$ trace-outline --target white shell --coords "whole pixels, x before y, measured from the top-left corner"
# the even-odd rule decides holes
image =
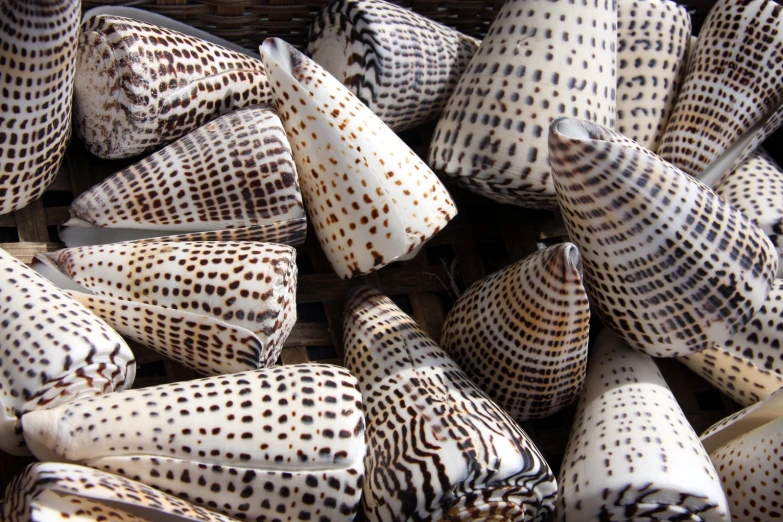
[[[317,520],[321,517],[349,522],[357,512],[363,478],[365,449],[362,405],[356,379],[341,367],[304,363],[110,394],[95,399],[72,402],[50,410],[28,414],[22,419],[25,438],[36,456],[42,460],[66,460],[131,478],[208,509],[246,520]]]
[[[423,522],[493,520],[526,521],[546,521],[552,512],[557,485],[548,465],[522,429],[469,380],[451,359],[405,314],[387,297],[370,288],[362,287],[353,290],[346,304],[344,338],[346,367],[357,377],[364,402],[367,427],[368,451],[366,460],[367,476],[364,486],[364,507],[368,520],[388,522],[418,521]]]
[[[751,319],[766,300],[778,268],[778,257],[773,245],[762,231],[708,188],[625,137],[590,122],[564,118],[553,122],[550,134],[550,156],[558,198],[569,237],[579,247],[582,257],[585,286],[594,306],[606,324],[630,345],[652,356],[669,357],[686,355],[726,341]]]
[[[593,345],[586,383],[574,421],[559,476],[558,520],[579,522],[619,520],[729,521],[728,505],[717,476],[707,454],[651,358],[628,347],[609,330],[604,330]]]
[[[456,215],[457,209],[442,183],[402,140],[340,83],[314,62],[283,41],[270,38],[261,46],[261,55],[266,66],[277,109],[291,143],[308,214],[326,256],[339,276],[346,279],[376,270],[394,261],[411,257]]]
[[[3,339],[0,355],[0,450],[17,455],[30,454],[22,441],[19,420],[24,413],[39,409],[55,407],[81,397],[87,397],[130,387],[135,379],[136,364],[133,354],[120,336],[82,305],[5,251],[0,249],[0,333]]]
[[[320,11],[311,28],[306,54],[341,82],[391,128],[398,131],[413,127],[439,114],[479,45],[479,41],[415,13],[383,0],[333,0]]]
[[[550,123],[559,116],[572,116],[587,119],[611,127],[615,125],[615,93],[617,85],[615,71],[617,10],[614,0],[566,0],[554,2],[549,0],[509,0],[503,5],[449,101],[438,123],[430,145],[429,165],[473,191],[499,202],[537,208],[557,209],[557,204],[547,155],[547,134]]]

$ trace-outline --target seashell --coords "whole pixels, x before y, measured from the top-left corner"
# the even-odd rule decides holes
[[[668,520],[730,521],[727,501],[708,456],[653,361],[650,357],[631,349],[609,330],[603,330],[593,346],[585,387],[582,393],[559,475],[558,516],[559,521]]]
[[[748,406],[764,399],[783,385],[783,376],[775,372],[760,367],[746,358],[721,347],[712,346],[702,351],[679,358],[686,366],[738,403],[744,406]]]
[[[609,327],[631,346],[653,356],[668,357],[687,355],[726,341],[750,320],[766,299],[778,268],[778,258],[773,246],[761,230],[706,187],[625,137],[590,122],[565,118],[554,121],[550,133],[550,155],[555,186],[569,237],[578,247],[582,256],[585,286],[592,304]]]
[[[133,243],[74,248],[36,256],[38,270],[62,287],[72,290],[71,295],[124,335],[202,373],[223,374],[269,366],[275,363],[296,320],[295,296],[297,279],[296,250],[285,245],[245,242],[161,242]]]
[[[368,447],[366,460],[367,478],[364,484],[364,505],[367,519],[378,521],[464,521],[481,520],[544,521],[552,513],[557,485],[548,465],[522,429],[469,380],[451,359],[406,315],[389,298],[368,287],[354,289],[347,302],[344,334],[346,367],[358,378],[365,406]]]
[[[779,65],[779,57],[783,49],[783,15],[777,2],[770,0],[749,0],[742,2],[731,0],[718,0],[711,9],[700,32],[696,48],[663,138],[659,153],[662,158],[691,175],[699,177],[734,143],[755,126],[761,123],[783,103],[783,72]],[[713,167],[712,175],[721,175]]]
[[[92,153],[103,158],[123,158],[147,152],[184,135],[222,114],[247,106],[271,102],[268,85],[261,61],[251,57],[181,33],[132,19],[100,14],[84,20],[79,41],[74,103],[76,130]]]
[[[7,486],[3,506],[3,520],[10,522],[30,522],[54,520],[107,521],[161,521],[229,522],[233,519],[193,505],[132,480],[93,469],[67,463],[36,463],[30,465]]]
[[[397,131],[408,129],[437,116],[441,112],[458,81],[478,47],[480,41],[383,0],[333,0],[320,11],[311,28],[306,54],[341,82],[391,128]]]
[[[564,243],[535,253],[475,283],[456,300],[444,323],[441,345],[473,382],[518,422],[550,415],[576,400],[584,380],[587,360],[590,309],[579,266],[579,254],[574,244]]]
[[[6,214],[22,208],[40,197],[54,179],[62,162],[71,133],[71,114],[80,8],[79,0],[3,0],[0,14],[0,96],[0,214]]]
[[[649,150],[656,151],[673,108],[685,69],[688,48],[691,36],[691,18],[686,8],[670,0],[617,0],[618,14],[617,81],[616,118],[617,132],[635,141]]]
[[[291,151],[279,119],[270,106],[254,106],[236,111],[208,123],[171,144],[110,177],[79,196],[70,207],[71,219],[60,228],[60,237],[67,246],[80,246],[164,236],[169,240],[195,241],[203,233],[212,234],[211,240],[248,240],[298,244],[305,240],[306,218]]]
[[[351,93],[318,65],[281,40],[270,38],[261,46],[261,55],[266,66],[278,112],[291,144],[308,213],[325,254],[337,274],[345,279],[377,270],[392,262],[413,257],[423,245],[456,215],[457,210],[451,197],[441,182],[403,141]]]
[[[430,145],[429,166],[441,171],[470,190],[499,202],[535,208],[557,209],[557,201],[552,181],[547,151],[547,128],[556,117],[567,115],[592,120],[611,127],[615,125],[615,59],[617,11],[614,0],[597,0],[593,2],[534,0],[510,0],[504,4],[452,95],[437,125]]]
[[[316,520],[322,516],[334,521],[351,521],[357,510],[363,481],[365,446],[361,397],[355,378],[341,367],[313,364],[299,364],[114,393],[94,399],[72,402],[51,410],[29,413],[22,419],[25,438],[36,456],[42,460],[68,461],[125,476],[211,510],[245,520]]]
[[[83,306],[5,251],[0,249],[0,314],[1,318],[0,327],[4,340],[0,360],[0,450],[15,455],[29,455],[22,439],[19,420],[24,413],[38,409],[51,408],[75,399],[109,392],[131,386],[134,380],[136,368],[134,356],[122,338]]]
[[[763,230],[775,246],[779,257],[783,251],[783,170],[765,152],[756,152],[732,171],[724,175],[715,185],[714,191],[731,205],[740,211]],[[779,262],[777,277],[783,277],[783,263]]]

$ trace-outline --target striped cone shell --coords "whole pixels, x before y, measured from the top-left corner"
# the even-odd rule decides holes
[[[596,0],[589,2],[577,0],[509,0],[502,7],[444,110],[430,144],[429,164],[472,191],[499,202],[535,208],[557,209],[557,201],[552,181],[547,151],[547,130],[554,119],[565,115],[587,119],[611,127],[615,125],[615,93],[617,85],[615,71],[617,9],[614,0]]]
[[[626,345],[609,330],[603,330],[593,346],[585,387],[580,399],[560,473],[558,499],[558,520],[564,522],[608,521],[612,520],[659,521],[730,521],[727,502],[709,458],[652,359]]]
[[[446,319],[440,344],[473,382],[518,422],[551,415],[576,399],[584,381],[587,357],[590,310],[579,266],[579,254],[574,244],[566,243],[547,248],[505,268],[474,284],[458,298]]]
[[[712,346],[702,351],[679,358],[686,366],[738,403],[744,406],[749,406],[765,398],[778,389],[783,385],[783,376],[777,373],[758,366],[746,358],[722,347]]]
[[[7,485],[3,507],[3,520],[10,522],[38,522],[62,520],[129,522],[144,521],[232,522],[231,518],[212,512],[158,491],[133,480],[77,465],[62,463],[36,463],[30,465]]]
[[[570,239],[579,247],[583,262],[585,287],[595,308],[609,327],[631,346],[653,356],[673,357],[701,351],[713,344],[722,344],[747,323],[765,301],[778,268],[777,253],[766,235],[748,219],[717,196],[708,188],[625,137],[589,122],[565,118],[554,121],[550,133],[550,155],[558,198]]]
[[[341,82],[391,128],[397,131],[405,130],[437,116],[443,109],[458,81],[478,47],[480,41],[383,0],[333,0],[322,9],[312,25],[306,54]]]
[[[220,238],[238,234],[252,234],[257,240],[294,244],[303,242],[306,230],[306,217],[291,152],[280,121],[270,106],[254,106],[236,111],[208,123],[155,153],[110,177],[79,196],[70,206],[71,220],[60,227],[60,236],[68,247],[160,236],[187,241],[195,234],[210,233]]]
[[[131,386],[135,377],[136,366],[134,356],[122,338],[82,305],[2,249],[0,249],[0,324],[0,333],[4,339],[0,355],[0,450],[16,455],[29,455],[21,436],[19,420],[24,413],[38,409],[51,408],[78,398],[101,394]]]
[[[700,32],[696,47],[659,151],[662,158],[691,175],[698,177],[745,133],[764,120],[783,103],[783,71],[779,58],[783,50],[783,13],[775,0],[718,0],[712,8]]]
[[[40,197],[55,177],[62,162],[71,133],[71,115],[80,9],[80,0],[4,0],[0,6],[0,71],[0,136],[0,214],[7,214],[23,207]]]
[[[388,298],[369,288],[361,287],[353,290],[347,302],[344,333],[346,367],[357,377],[364,402],[367,427],[368,451],[366,460],[367,478],[364,485],[365,515],[371,521],[462,521],[483,520],[546,521],[553,510],[556,481],[544,459],[520,427],[471,382],[450,358],[406,315]]]
[[[76,130],[91,153],[103,158],[124,158],[147,152],[188,133],[220,115],[242,107],[271,101],[263,65],[256,59],[200,39],[144,22],[108,15],[96,15],[84,21],[79,41],[74,103]]]
[[[783,253],[783,171],[777,163],[764,152],[760,151],[753,154],[736,169],[721,177],[715,186],[715,192],[731,205],[740,211],[763,230],[775,246],[779,256]],[[783,277],[783,263],[779,263],[777,277]]]
[[[657,150],[673,108],[685,69],[688,48],[691,36],[691,20],[687,9],[671,0],[617,0],[618,14],[617,80],[616,123],[618,132],[652,151]]]
[[[150,242],[146,243],[127,243],[66,249],[38,256],[40,270],[64,287],[73,288],[71,295],[124,335],[202,373],[223,374],[269,366],[277,361],[284,342],[296,321],[296,250],[285,245],[245,242],[170,243]]]
[[[24,435],[36,456],[42,460],[65,460],[123,476],[219,513],[247,520],[314,520],[351,521],[357,511],[363,481],[365,446],[361,397],[355,378],[342,368],[328,365],[302,364],[260,370],[116,393],[85,401],[75,401],[44,412],[27,414],[23,420]]]
[[[314,62],[281,40],[270,38],[261,47],[262,58],[266,66],[277,109],[291,144],[308,213],[322,247],[336,273],[345,279],[377,270],[394,261],[411,257],[456,215],[457,210],[445,187],[420,158],[377,117],[340,83]]]

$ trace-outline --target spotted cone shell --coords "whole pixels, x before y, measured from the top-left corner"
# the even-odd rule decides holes
[[[208,123],[175,142],[110,177],[79,196],[70,206],[71,220],[60,227],[60,236],[68,247],[162,236],[185,241],[200,233],[211,232],[219,238],[246,234],[254,240],[293,244],[303,243],[306,229],[306,218],[295,167],[284,131],[277,115],[270,106],[256,106],[238,110]]]
[[[691,18],[686,8],[670,0],[617,0],[618,21],[616,126],[618,132],[652,151],[657,150],[667,123],[672,111],[685,69],[688,48],[691,36]]]
[[[582,256],[585,286],[595,308],[608,326],[628,344],[652,356],[673,357],[701,351],[713,344],[722,344],[748,322],[766,300],[778,267],[778,257],[773,245],[759,228],[703,185],[625,137],[589,122],[562,117],[553,123],[550,133],[550,155],[558,198],[569,237],[579,248]]]
[[[565,115],[587,119],[611,127],[615,125],[615,93],[617,85],[615,72],[617,8],[614,0],[596,0],[589,2],[574,0],[509,0],[502,7],[449,101],[437,126],[430,145],[429,164],[472,191],[500,202],[535,208],[556,209],[557,204],[547,153],[547,130],[554,119]]]
[[[352,292],[346,305],[344,336],[346,367],[357,377],[364,402],[367,425],[368,451],[366,461],[367,479],[363,488],[366,518],[377,521],[461,521],[484,520],[543,521],[552,513],[557,485],[549,467],[522,429],[469,380],[451,359],[405,314],[388,298],[367,287],[359,287]]]
[[[593,347],[585,386],[574,421],[559,477],[558,520],[562,522],[579,521],[639,520],[674,521],[692,520],[726,522],[730,520],[726,498],[707,454],[651,358],[627,346],[609,330],[603,330]]]
[[[477,385],[511,416],[519,422],[551,415],[576,399],[584,381],[587,357],[590,310],[579,266],[579,254],[574,244],[566,243],[547,248],[505,268],[474,284],[456,301],[444,324],[441,345],[473,382]]]
[[[10,522],[37,522],[63,520],[129,522],[150,521],[231,522],[233,519],[191,504],[132,480],[89,468],[65,463],[36,463],[30,465],[7,485],[3,507],[3,520]]]
[[[271,101],[263,66],[259,60],[201,39],[144,22],[110,15],[96,15],[84,21],[80,35],[74,98],[76,130],[91,153],[103,158],[124,158],[147,152],[182,136],[221,115],[239,108]]]
[[[780,64],[780,56],[783,51],[783,13],[775,0],[718,0],[712,8],[700,32],[696,47],[659,151],[662,158],[697,178],[734,143],[757,124],[763,121],[783,103],[783,71]]]
[[[71,114],[80,8],[80,0],[4,0],[0,5],[0,107],[0,214],[6,214],[22,208],[40,197],[55,177],[62,162],[71,133]]]
[[[269,366],[277,361],[284,342],[296,321],[296,285],[297,281],[296,250],[284,245],[247,242],[148,242],[74,248],[37,256],[43,273],[59,280],[64,275],[68,280],[61,284],[65,287],[70,284],[74,290],[71,295],[123,334],[185,365],[205,374],[223,374]],[[52,275],[51,266],[63,273]]]
[[[441,112],[458,81],[478,47],[480,41],[383,0],[333,0],[320,11],[311,28],[306,54],[341,82],[390,127],[396,131],[408,129],[436,116]]]
[[[722,347],[712,346],[702,351],[685,356],[679,359],[689,368],[738,403],[744,406],[749,406],[763,399],[778,389],[783,386],[783,376],[777,373],[758,366],[746,358]]]
[[[134,381],[136,368],[134,356],[122,338],[81,304],[0,248],[0,317],[0,331],[4,340],[0,357],[0,450],[16,455],[30,454],[21,438],[19,420],[24,413],[39,409],[52,408],[80,397],[87,397],[130,387]]]
[[[457,209],[445,187],[420,158],[356,97],[317,64],[280,39],[269,38],[261,46],[261,55],[266,66],[277,109],[291,144],[308,213],[319,241],[335,272],[346,279],[376,270],[394,261],[411,257],[456,215]]]
[[[735,169],[722,176],[715,186],[715,192],[731,205],[742,212],[765,232],[775,246],[779,256],[783,253],[783,171],[777,163],[763,151],[757,151]],[[783,277],[783,263],[779,263],[777,277]]]
[[[244,520],[317,520],[322,516],[334,521],[352,521],[359,503],[363,478],[365,447],[361,397],[354,377],[341,367],[303,363],[117,393],[90,400],[73,402],[45,412],[28,414],[23,419],[24,434],[35,455],[42,460],[65,460],[128,477],[203,507]]]

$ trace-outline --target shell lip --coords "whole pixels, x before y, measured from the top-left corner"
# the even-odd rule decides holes
[[[601,141],[609,139],[605,129],[599,125],[590,121],[567,117],[558,117],[550,124],[550,132],[559,137],[576,141]]]

